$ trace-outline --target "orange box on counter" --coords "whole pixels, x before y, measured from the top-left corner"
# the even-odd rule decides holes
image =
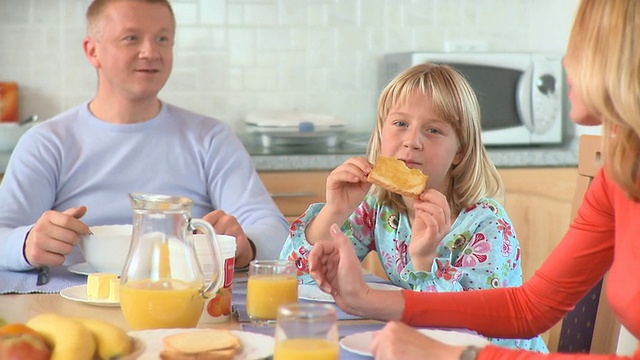
[[[17,122],[19,114],[18,111],[18,86],[16,82],[0,82],[0,122]]]

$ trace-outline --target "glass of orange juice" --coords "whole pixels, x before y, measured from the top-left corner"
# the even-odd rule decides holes
[[[275,336],[275,343],[274,360],[292,360],[296,359],[315,360],[338,360],[339,356],[338,331],[336,322],[337,318],[336,311],[332,305],[326,304],[301,303],[284,305],[279,308]]]
[[[295,263],[290,260],[255,260],[250,263],[248,276],[247,291],[247,313],[253,323],[262,324],[275,323],[278,313],[278,309],[280,305],[298,302],[298,286],[296,268]]]

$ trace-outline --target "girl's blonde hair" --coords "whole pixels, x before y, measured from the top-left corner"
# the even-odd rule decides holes
[[[480,110],[476,95],[466,80],[459,72],[448,66],[428,63],[414,66],[401,73],[386,86],[379,98],[376,123],[368,145],[367,154],[370,162],[374,162],[381,150],[381,135],[383,124],[390,110],[404,104],[415,91],[430,97],[434,111],[441,118],[451,124],[459,141],[462,158],[461,162],[450,169],[451,174],[447,197],[452,212],[455,216],[463,209],[475,204],[481,197],[490,197],[499,201],[503,201],[503,184],[495,166],[489,158],[481,139]],[[401,211],[406,211],[406,207],[400,195],[389,192],[379,187],[373,186],[372,191],[378,198],[380,202]]]
[[[619,0],[593,1],[583,0],[579,6],[569,40],[566,57],[575,70],[573,77],[573,90],[579,93],[588,112],[603,119],[603,162],[606,173],[635,201],[640,200],[640,20],[640,3],[636,0]]]

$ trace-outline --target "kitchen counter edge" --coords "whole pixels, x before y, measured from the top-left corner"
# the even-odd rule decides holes
[[[497,168],[540,167],[573,167],[577,166],[578,159],[577,142],[572,142],[565,146],[528,148],[490,148],[486,150]],[[365,155],[362,153],[352,154],[326,154],[304,155],[251,155],[256,171],[299,171],[332,170],[350,157]],[[10,153],[0,155],[0,173],[4,173],[7,165]]]
[[[490,148],[486,150],[497,168],[555,167],[576,167],[578,162],[578,155],[577,146],[572,145],[561,147],[517,148]],[[332,170],[350,157],[364,155],[362,154],[333,154],[331,155],[255,155],[251,156],[257,171],[299,171]]]

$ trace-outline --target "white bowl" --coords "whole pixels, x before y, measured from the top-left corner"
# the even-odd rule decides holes
[[[99,272],[112,273],[120,275],[124,267],[128,253],[131,240],[132,229],[132,225],[106,225],[90,227],[93,235],[82,236],[80,243],[80,247],[87,263]]]
[[[12,151],[15,147],[19,139],[31,126],[30,124],[26,124],[21,126],[16,123],[6,122],[0,122],[0,152],[8,152]]]

